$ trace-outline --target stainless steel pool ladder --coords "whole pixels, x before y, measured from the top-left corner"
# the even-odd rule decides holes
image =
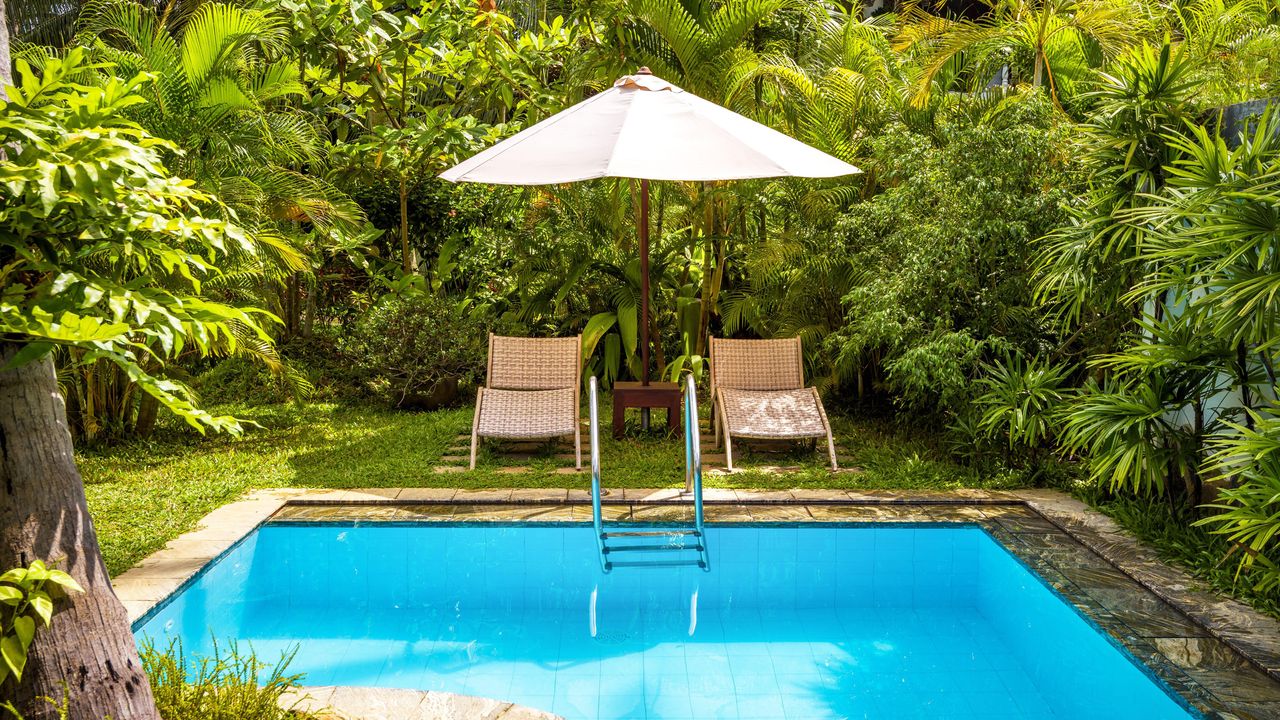
[[[696,566],[706,570],[710,569],[704,523],[700,434],[695,381],[691,374],[686,376],[684,405],[686,479],[685,492],[692,496],[694,507],[694,526],[690,528],[651,530],[616,530],[605,527],[602,513],[601,467],[597,393],[597,378],[591,376],[589,391],[589,430],[593,524],[603,571],[607,573],[616,567],[651,567]],[[686,553],[684,557],[660,560],[649,559],[613,561],[614,554],[628,552],[669,552]],[[662,543],[654,542],[658,538],[667,538],[670,542]],[[625,527],[626,523],[616,523],[610,527]],[[641,542],[633,544],[627,540],[639,538]],[[688,553],[697,554],[691,558]]]

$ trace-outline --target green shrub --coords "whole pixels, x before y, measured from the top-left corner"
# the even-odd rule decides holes
[[[863,167],[874,173],[884,190],[851,205],[835,225],[833,246],[847,254],[855,271],[854,284],[844,297],[845,323],[828,339],[846,378],[852,369],[873,380],[869,384],[924,421],[945,421],[966,410],[977,389],[972,380],[981,375],[983,365],[1009,349],[1036,355],[1046,332],[1032,293],[1032,269],[1027,259],[1037,239],[1058,224],[1072,189],[1069,160],[1062,155],[1069,135],[1045,97],[1032,94],[1006,104],[979,120],[958,115],[927,134],[891,122],[869,142],[871,156]]]
[[[220,361],[207,371],[197,376],[193,386],[203,401],[211,405],[233,403],[243,403],[249,405],[284,403],[291,399],[290,389],[284,380],[274,375],[263,365],[244,358],[232,357]]]
[[[295,705],[281,705],[281,697],[301,686],[302,675],[286,673],[293,654],[285,655],[271,665],[262,662],[251,652],[242,656],[235,643],[224,649],[216,645],[211,657],[190,658],[186,656],[180,643],[174,641],[163,651],[148,643],[140,649],[144,671],[150,679],[159,714],[166,720],[318,720],[317,716],[297,710]]]
[[[407,409],[430,409],[452,404],[459,395],[459,388],[474,384],[483,374],[487,350],[487,324],[478,312],[469,312],[465,303],[429,294],[407,296],[388,295],[362,315],[348,333],[343,349],[352,364],[363,372],[369,387],[395,407]]]

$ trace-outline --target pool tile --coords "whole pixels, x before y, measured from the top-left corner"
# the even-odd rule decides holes
[[[771,694],[748,694],[740,691],[735,697],[738,716],[741,720],[775,720],[786,716],[785,709],[780,695],[775,693]]]
[[[740,717],[737,702],[731,695],[714,696],[705,694],[693,693],[690,697],[691,717],[700,720],[736,720]]]
[[[599,696],[598,700],[596,717],[606,718],[647,718],[647,711],[642,692],[637,689],[637,692],[617,695],[604,693]]]

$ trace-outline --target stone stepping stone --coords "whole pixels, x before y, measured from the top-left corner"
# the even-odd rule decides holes
[[[433,472],[437,474],[455,473],[468,471],[469,467],[458,465],[453,466],[437,466],[433,468]]]
[[[454,463],[469,463],[469,456],[459,455],[445,455],[440,458],[441,462]]]

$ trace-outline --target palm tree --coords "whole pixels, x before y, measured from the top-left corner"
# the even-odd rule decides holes
[[[1276,92],[1272,69],[1280,60],[1280,29],[1271,22],[1271,6],[1262,0],[1190,0],[1171,4],[1167,21],[1171,31],[1181,38],[1181,50],[1192,59],[1193,71],[1207,104],[1218,105],[1274,96]]]
[[[287,44],[287,28],[280,17],[231,4],[203,3],[188,15],[175,14],[169,5],[162,14],[134,0],[110,0],[87,7],[81,20],[77,43],[91,49],[96,58],[112,63],[110,73],[125,79],[142,72],[156,73],[157,81],[148,91],[150,101],[135,111],[136,120],[151,132],[172,141],[189,152],[171,159],[176,171],[198,179],[239,213],[241,221],[283,230],[290,223],[305,222],[324,230],[348,228],[362,221],[357,207],[333,188],[302,170],[321,163],[322,138],[310,115],[289,105],[290,100],[304,95],[297,64],[283,58]]]
[[[884,113],[885,108],[901,104],[902,90],[910,81],[910,74],[890,46],[888,36],[892,30],[892,18],[887,16],[864,19],[854,10],[839,10],[826,17],[816,30],[804,53],[796,57],[787,52],[768,52],[747,71],[735,78],[731,101],[751,91],[756,80],[763,79],[778,86],[775,101],[776,112],[790,121],[793,134],[807,143],[849,162],[858,162],[859,130]]]
[[[916,9],[906,11],[907,20],[894,44],[900,51],[920,54],[924,68],[917,84],[915,102],[922,105],[933,89],[951,89],[962,82],[971,90],[981,89],[1008,68],[1013,85],[1029,80],[1034,87],[1046,87],[1057,104],[1073,97],[1080,82],[1091,78],[1092,72],[1141,39],[1146,32],[1144,19],[1138,13],[1136,4],[1122,0],[983,0],[991,8],[981,21],[943,19]]]

